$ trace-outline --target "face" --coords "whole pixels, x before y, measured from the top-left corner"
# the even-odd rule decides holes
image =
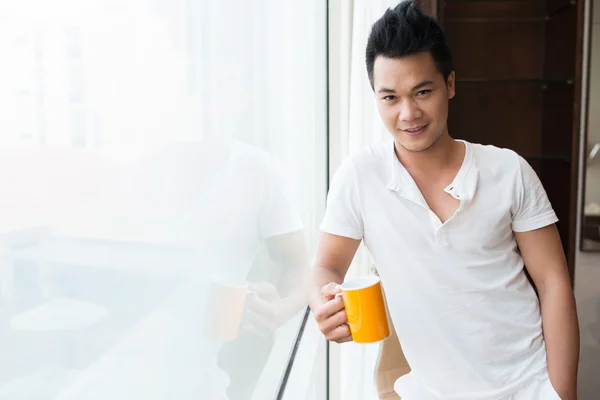
[[[377,57],[374,63],[373,74],[374,87],[378,111],[386,127],[392,134],[396,144],[411,152],[422,152],[432,147],[442,135],[447,134],[448,100],[453,98],[455,94],[454,85],[454,71],[449,77],[447,82],[436,67],[433,58],[429,52],[424,52],[396,59],[387,58],[382,56]]]

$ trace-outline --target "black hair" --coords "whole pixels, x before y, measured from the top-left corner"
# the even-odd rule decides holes
[[[452,55],[441,26],[436,19],[423,13],[413,1],[403,1],[394,8],[387,10],[381,18],[374,23],[366,47],[366,65],[371,87],[374,88],[373,71],[375,60],[379,55],[388,58],[398,58],[422,52],[430,52],[437,68],[446,81],[454,69]]]

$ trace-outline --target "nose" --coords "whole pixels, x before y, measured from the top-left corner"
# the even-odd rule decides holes
[[[410,122],[421,117],[422,113],[415,101],[406,100],[401,103],[398,117],[399,121]]]

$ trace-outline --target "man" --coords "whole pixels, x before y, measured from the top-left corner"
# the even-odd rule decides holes
[[[499,400],[575,399],[579,341],[577,316],[564,255],[555,224],[557,219],[539,179],[527,162],[513,151],[453,140],[447,128],[448,102],[455,94],[455,75],[450,51],[438,22],[422,14],[411,1],[389,10],[374,24],[366,49],[367,69],[381,118],[393,137],[393,143],[380,143],[347,160],[337,171],[330,190],[309,301],[325,338],[340,343],[352,340],[341,300],[336,294],[360,242],[364,241],[374,259],[385,287],[391,317],[412,371],[398,380],[394,387],[403,400]],[[525,273],[524,264],[538,289],[539,300]]]

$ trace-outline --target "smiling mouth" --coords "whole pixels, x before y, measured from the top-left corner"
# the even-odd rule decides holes
[[[423,133],[429,124],[428,124],[418,127],[406,129],[401,129],[403,132],[410,136],[417,136]]]

